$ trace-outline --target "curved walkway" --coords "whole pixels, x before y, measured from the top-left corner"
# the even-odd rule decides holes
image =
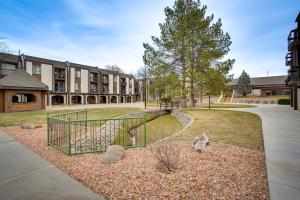
[[[269,187],[271,200],[300,200],[300,111],[294,111],[290,106],[266,105],[259,105],[255,108],[247,108],[229,109],[232,110],[246,111],[258,114],[262,118],[262,122],[264,142]]]
[[[62,200],[98,200],[105,199],[98,196],[92,191],[73,179],[45,160],[30,151],[5,133],[0,128],[0,200]]]

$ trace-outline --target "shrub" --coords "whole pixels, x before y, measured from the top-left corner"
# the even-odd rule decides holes
[[[275,104],[275,100],[270,100],[269,104],[270,103],[271,104]]]
[[[264,105],[265,104],[268,104],[268,101],[267,100],[263,100]]]
[[[289,105],[290,103],[290,99],[279,99],[278,102],[279,105]]]
[[[169,173],[175,171],[178,167],[180,159],[181,151],[181,150],[177,141],[173,140],[166,140],[162,141],[158,141],[150,145],[149,148],[150,151],[158,161],[157,165],[157,169],[163,172],[165,172]]]
[[[259,100],[255,100],[255,104],[260,104],[262,102]]]

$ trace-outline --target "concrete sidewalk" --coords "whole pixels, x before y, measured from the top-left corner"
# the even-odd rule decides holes
[[[94,200],[105,199],[98,196],[93,192],[76,181],[45,160],[30,151],[5,133],[0,128],[0,199],[3,200],[74,200]]]
[[[258,105],[258,108],[234,109],[230,110],[235,110],[246,111],[258,114],[262,119],[263,132],[266,161],[269,187],[271,200],[300,200],[300,111],[294,111],[290,106],[266,105]]]

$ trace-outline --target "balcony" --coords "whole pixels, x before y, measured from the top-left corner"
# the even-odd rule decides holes
[[[57,80],[65,80],[65,73],[55,73],[54,77],[56,81]]]
[[[90,93],[97,93],[97,89],[90,89]]]
[[[101,90],[101,94],[108,94],[109,92],[109,90],[105,88],[102,88]]]
[[[300,35],[299,30],[295,29],[293,30],[291,30],[290,34],[289,32],[288,41],[288,50],[290,50],[294,49],[295,46],[299,45],[300,37]]]
[[[293,57],[293,53],[289,52],[289,54],[288,52],[285,58],[286,62],[286,66],[292,66],[293,62],[292,63]]]
[[[126,95],[126,90],[122,90],[120,91],[121,95]]]
[[[107,79],[102,79],[101,82],[103,84],[108,84],[109,82],[109,80]]]
[[[127,85],[126,82],[122,81],[120,83],[121,86],[126,86]]]
[[[97,82],[97,78],[95,77],[90,77],[90,82]]]

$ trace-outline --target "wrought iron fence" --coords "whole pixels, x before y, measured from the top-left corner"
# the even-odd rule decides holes
[[[48,145],[52,146],[64,152],[69,155],[97,152],[105,151],[109,145],[120,145],[126,148],[131,148],[135,147],[146,146],[146,115],[139,117],[126,117],[103,119],[87,119],[87,109],[73,112],[49,116],[47,117]]]

